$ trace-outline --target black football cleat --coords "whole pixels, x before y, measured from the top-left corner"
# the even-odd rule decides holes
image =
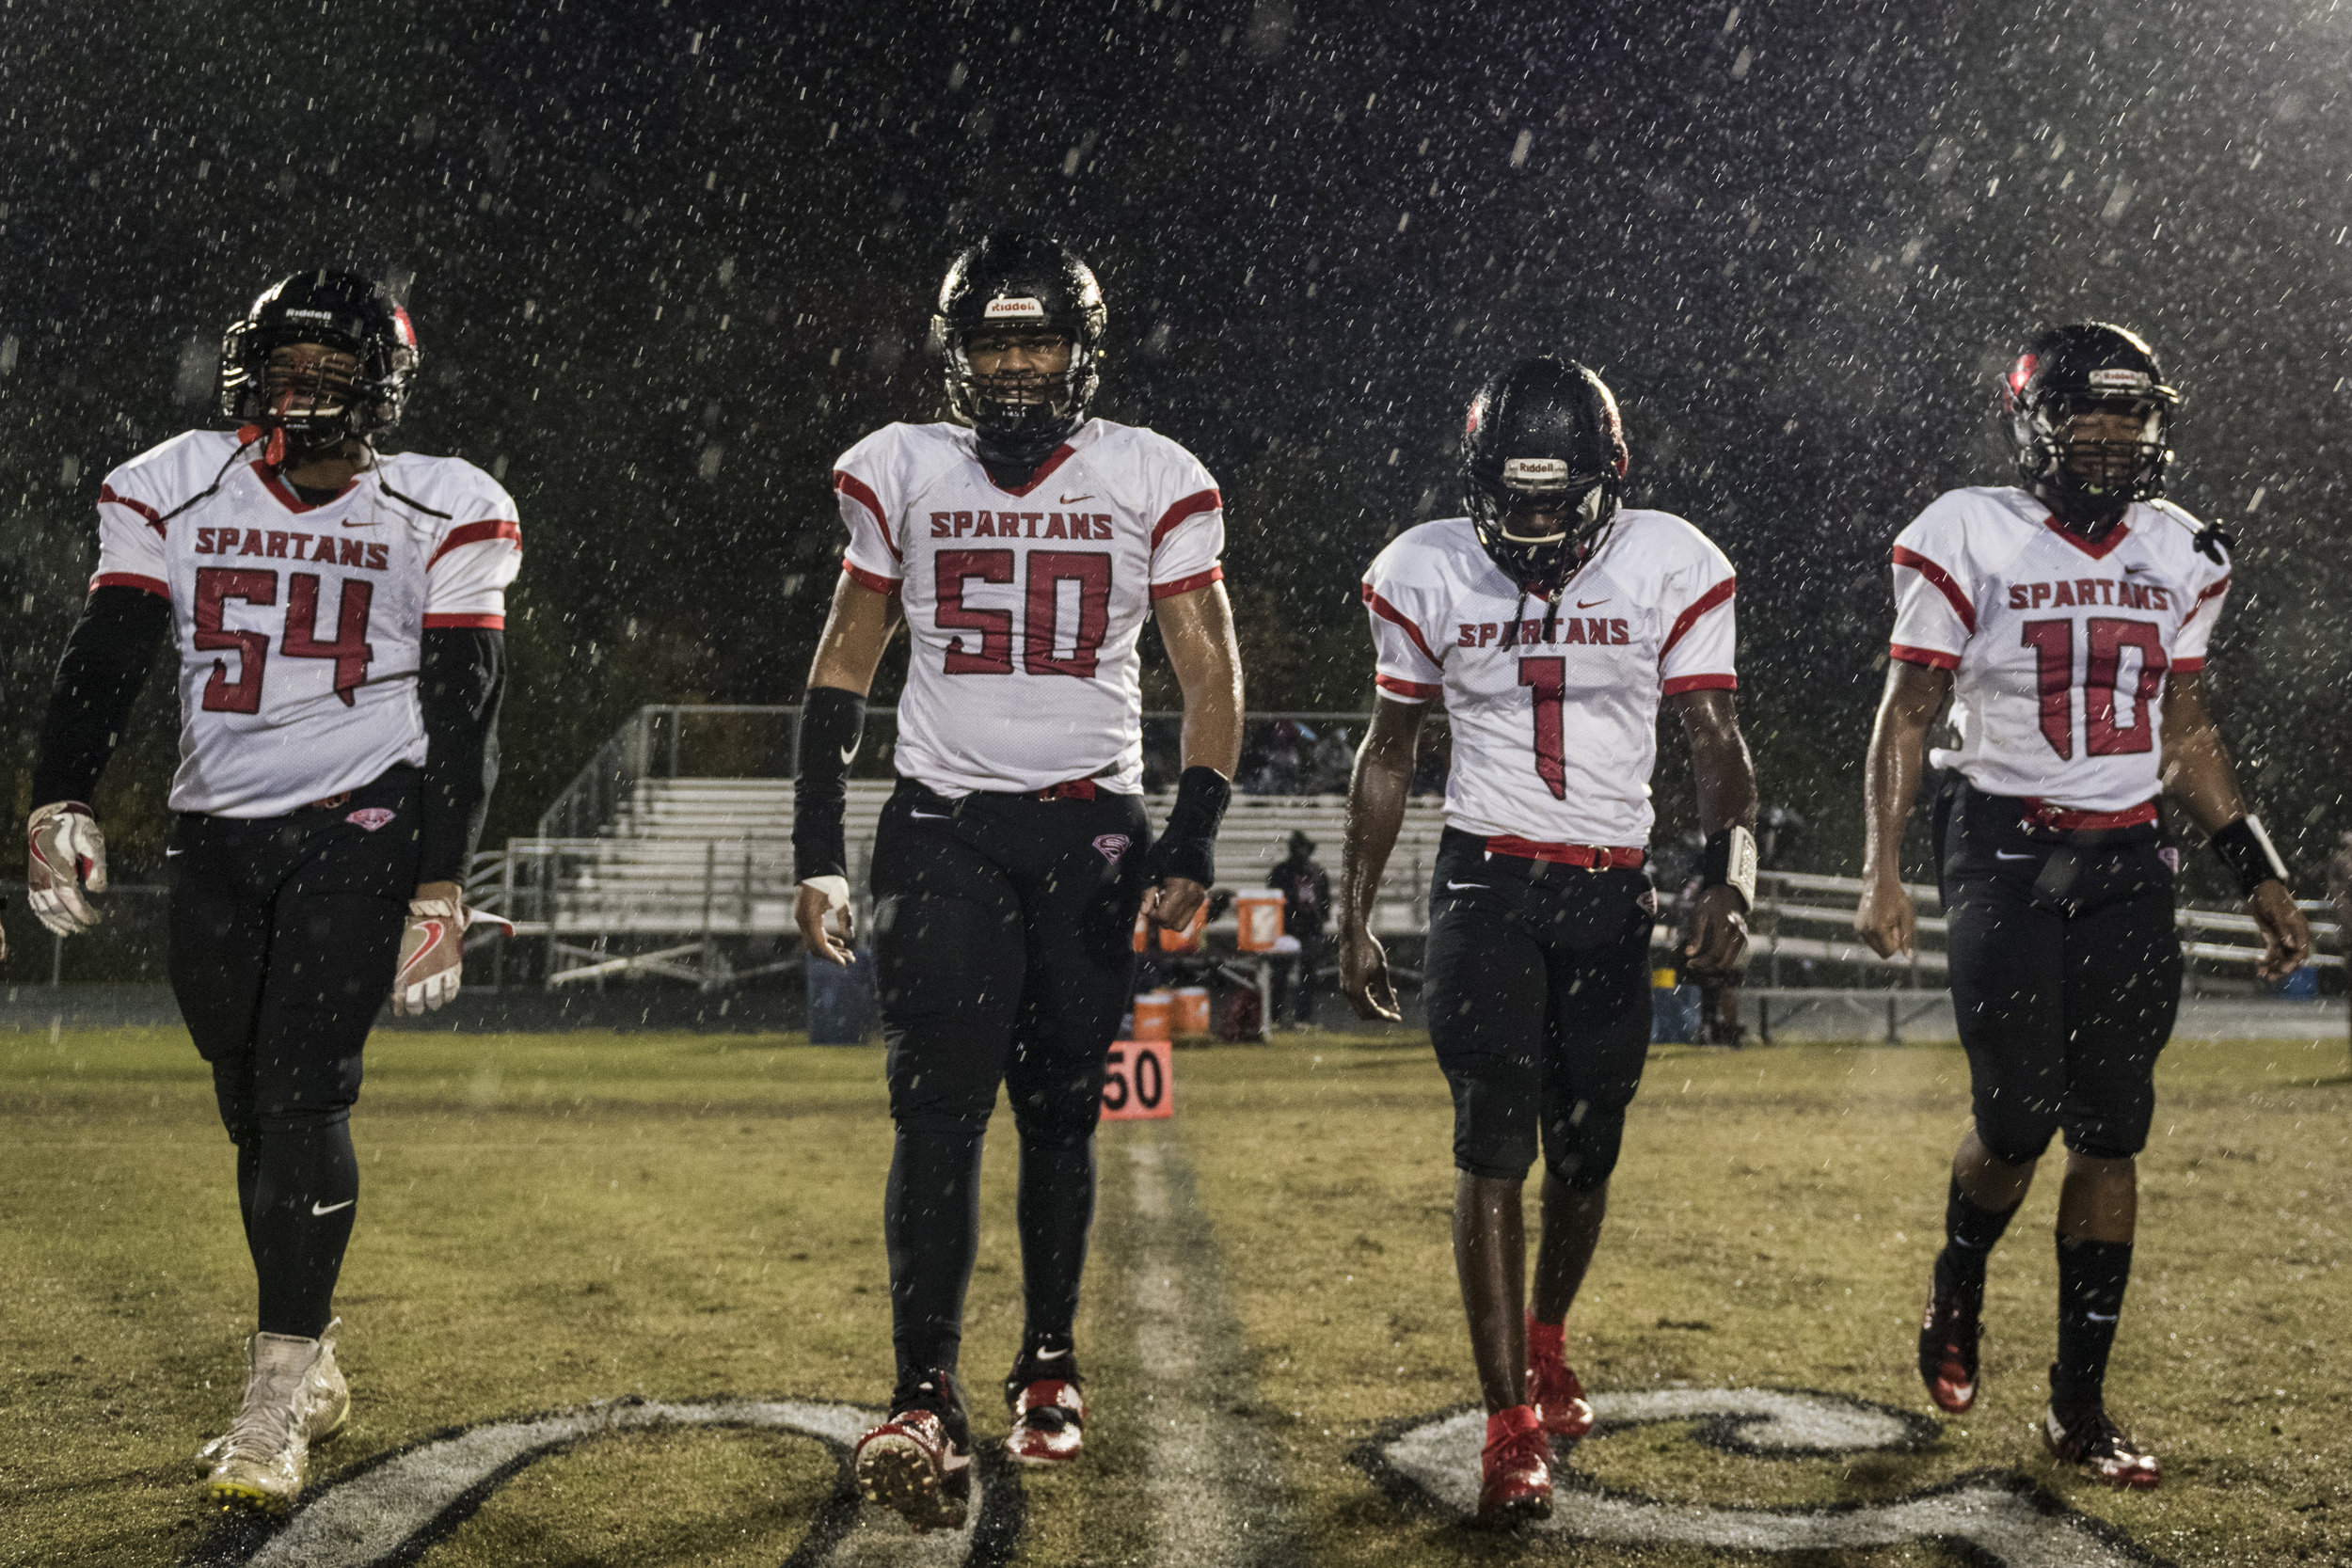
[[[2093,1480],[2120,1489],[2154,1490],[2161,1481],[2157,1458],[2136,1444],[2101,1407],[2074,1416],[2062,1422],[2055,1408],[2045,1412],[2041,1427],[2043,1443],[2054,1459],[2085,1471]]]
[[[1972,1308],[1960,1302],[1938,1300],[1931,1288],[1918,1337],[1918,1368],[1925,1386],[1934,1403],[1948,1414],[1964,1414],[1972,1408],[1978,1392],[1980,1308]]]

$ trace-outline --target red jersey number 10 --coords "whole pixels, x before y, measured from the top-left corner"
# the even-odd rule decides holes
[[[2168,666],[2157,626],[2148,622],[2110,617],[2090,617],[2086,624],[2088,653],[2084,676],[2086,754],[2095,756],[2147,752],[2154,747],[2154,706]],[[2047,743],[2061,759],[2073,759],[2074,680],[2074,622],[2064,618],[2024,623],[2020,641],[2035,651],[2040,708],[2039,726]],[[2129,725],[2117,723],[2117,690],[2122,653],[2127,647],[2139,655]]]

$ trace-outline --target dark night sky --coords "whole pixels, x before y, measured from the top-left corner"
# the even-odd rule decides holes
[[[0,597],[9,632],[1,705],[23,810],[29,736],[88,565],[96,481],[111,465],[203,417],[218,333],[268,277],[313,261],[355,261],[402,280],[425,344],[425,387],[395,445],[460,452],[501,472],[521,504],[529,550],[514,634],[520,674],[495,834],[522,829],[619,717],[644,700],[789,700],[799,689],[839,547],[824,478],[829,459],[874,424],[936,408],[920,335],[936,277],[958,245],[1000,223],[1050,228],[1094,260],[1111,303],[1113,356],[1101,412],[1154,425],[1196,449],[1224,483],[1255,705],[1363,705],[1370,662],[1351,584],[1381,541],[1454,503],[1448,443],[1470,387],[1501,359],[1547,349],[1595,364],[1626,404],[1639,500],[1682,512],[1740,565],[1743,700],[1768,793],[1814,816],[1823,867],[1853,858],[1853,771],[1880,678],[1887,539],[1939,489],[2007,476],[1991,420],[1993,372],[2042,322],[2110,316],[2150,334],[2187,393],[2174,497],[2238,527],[2246,545],[2214,680],[2261,803],[2308,864],[2346,823],[2335,767],[2352,735],[2352,668],[2332,588],[2352,578],[2332,515],[2345,494],[2352,8],[2312,0],[2184,4],[1372,6],[1140,2],[1036,7],[189,4],[157,18],[17,0],[0,17]],[[101,802],[135,846],[158,824],[169,748],[161,679]]]

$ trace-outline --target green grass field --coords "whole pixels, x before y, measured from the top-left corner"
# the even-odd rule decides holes
[[[316,1458],[314,1487],[432,1433],[622,1396],[877,1402],[888,1392],[888,1307],[878,1209],[890,1142],[876,1050],[813,1049],[783,1037],[379,1035],[356,1124],[365,1184],[341,1299],[354,1423]],[[1080,1341],[1094,1408],[1083,1468],[1029,1480],[1014,1562],[1041,1565],[1233,1561],[1363,1564],[1720,1562],[1698,1550],[1487,1537],[1386,1493],[1357,1459],[1368,1442],[1475,1398],[1447,1247],[1448,1099],[1422,1040],[1311,1035],[1178,1056],[1175,1121],[1104,1126],[1100,1218]],[[2162,1491],[2121,1497],[2050,1470],[2032,1433],[2052,1339],[2054,1164],[1994,1260],[1984,1398],[1923,1450],[1796,1462],[1697,1446],[1682,1425],[1644,1426],[1579,1446],[1563,1471],[1669,1502],[1785,1507],[1882,1502],[1984,1469],[2022,1473],[2156,1556],[2182,1564],[2352,1560],[2352,1410],[2345,1213],[2352,1209],[2352,1085],[2341,1050],[2179,1042],[2168,1053],[2143,1186],[2140,1259],[2110,1381],[2110,1402],[2166,1461]],[[177,1031],[0,1037],[0,1563],[110,1565],[199,1561],[227,1540],[200,1505],[189,1455],[234,1407],[252,1289],[206,1072]],[[1956,1048],[1786,1047],[1740,1054],[1660,1047],[1630,1118],[1608,1238],[1571,1325],[1571,1353],[1596,1393],[1670,1386],[1818,1388],[1924,1413],[1910,1348],[1966,1083]],[[421,1559],[427,1565],[780,1564],[825,1510],[838,1465],[820,1442],[783,1433],[664,1428],[586,1442],[520,1471]],[[1020,1329],[1009,1119],[998,1118],[964,1355],[983,1435],[1005,1430],[994,1388]],[[1922,1543],[1739,1560],[1890,1564],[1965,1560]],[[892,1561],[893,1537],[872,1527],[859,1560]]]

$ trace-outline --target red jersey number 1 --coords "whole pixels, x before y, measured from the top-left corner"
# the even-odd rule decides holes
[[[1534,769],[1555,799],[1565,799],[1565,781],[1564,749],[1565,657],[1521,658],[1518,684],[1533,689]]]

